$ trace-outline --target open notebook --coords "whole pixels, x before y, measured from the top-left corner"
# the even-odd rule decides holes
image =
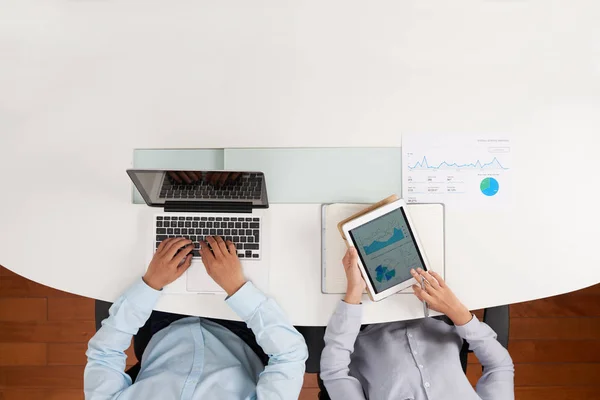
[[[337,227],[339,222],[359,212],[369,206],[368,204],[345,204],[339,203],[322,206],[322,293],[339,294],[345,293],[347,283],[344,270],[341,261],[347,249],[346,245]],[[407,206],[414,225],[432,269],[445,278],[444,245],[444,207],[440,204],[418,204]],[[403,292],[412,292],[412,288],[407,288]]]

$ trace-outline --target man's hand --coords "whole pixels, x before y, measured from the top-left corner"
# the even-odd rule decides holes
[[[167,173],[176,183],[181,184],[191,184],[197,182],[201,180],[201,172],[189,171],[168,171]]]
[[[433,271],[427,272],[418,267],[417,271],[411,268],[411,274],[419,283],[419,285],[413,285],[413,289],[416,296],[422,301],[426,301],[431,309],[438,311],[446,315],[458,326],[464,325],[472,319],[472,315],[468,309],[463,305],[445,283],[442,277]],[[422,278],[425,278],[425,290],[421,289],[420,284]]]
[[[363,292],[366,288],[366,284],[358,267],[358,256],[357,251],[354,247],[350,247],[347,251],[342,260],[347,279],[347,290],[344,302],[351,304],[360,304]]]
[[[165,286],[171,283],[181,276],[191,265],[193,246],[191,241],[183,238],[169,238],[161,242],[151,261],[147,271],[143,278],[147,285],[156,290],[160,290]]]
[[[219,236],[214,237],[208,236],[205,241],[201,242],[200,254],[204,265],[210,277],[231,296],[241,288],[246,282],[237,253],[235,246],[231,241],[226,242]]]

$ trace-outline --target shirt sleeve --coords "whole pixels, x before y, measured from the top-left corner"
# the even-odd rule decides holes
[[[303,336],[294,328],[280,308],[273,299],[268,298],[249,281],[233,295],[226,300],[228,304],[253,332],[258,343],[269,357],[268,364],[259,376],[256,390],[258,399],[297,399],[301,390],[304,378],[305,362],[308,357],[308,351]]]
[[[331,399],[341,399],[346,400],[365,399],[364,391],[360,382],[354,377],[349,375],[350,357],[354,350],[354,344],[360,330],[362,314],[362,305],[353,305],[341,301],[338,305],[327,326],[324,339],[325,345],[321,358],[321,377]]]
[[[497,336],[495,332],[486,324],[478,320],[474,315],[472,320],[466,324],[461,326],[456,326],[458,334],[469,343],[469,349],[474,352],[483,367],[483,374],[477,383],[476,388],[477,394],[484,400],[514,400],[514,366],[511,358],[507,350],[496,340]]]
[[[127,355],[123,352],[130,346],[132,338],[145,323],[149,317],[160,295],[160,291],[155,290],[146,285],[141,278],[126,291],[111,307],[109,311],[109,317],[102,322],[102,326],[89,342],[86,354],[88,359],[84,373],[84,391],[86,400],[113,399],[121,392],[132,384],[131,378],[125,372]]]

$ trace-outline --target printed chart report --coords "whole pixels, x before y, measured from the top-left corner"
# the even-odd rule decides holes
[[[366,268],[374,279],[373,285],[377,292],[383,291],[399,283],[411,278],[410,269],[423,267],[418,252],[404,216],[400,210],[395,210],[353,230],[350,233],[355,241],[359,252]]]
[[[512,202],[512,168],[511,157],[512,151],[510,139],[504,138],[428,135],[409,134],[404,136],[402,145],[403,155],[403,197],[407,203],[443,203],[453,208],[484,209],[505,207]]]

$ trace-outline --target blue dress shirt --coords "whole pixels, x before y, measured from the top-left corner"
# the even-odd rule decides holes
[[[307,348],[303,338],[292,326],[274,300],[268,298],[249,281],[226,301],[255,334],[257,342],[269,357],[269,363],[265,368],[259,358],[240,338],[227,329],[211,321],[193,317],[181,319],[155,334],[145,350],[141,363],[141,368],[134,384],[125,372],[126,360],[125,350],[129,347],[132,337],[148,319],[161,293],[147,286],[140,278],[110,309],[110,316],[102,322],[102,327],[89,342],[87,354],[88,360],[84,374],[85,398],[89,400],[110,399],[182,399],[297,399],[301,390],[307,356]]]

